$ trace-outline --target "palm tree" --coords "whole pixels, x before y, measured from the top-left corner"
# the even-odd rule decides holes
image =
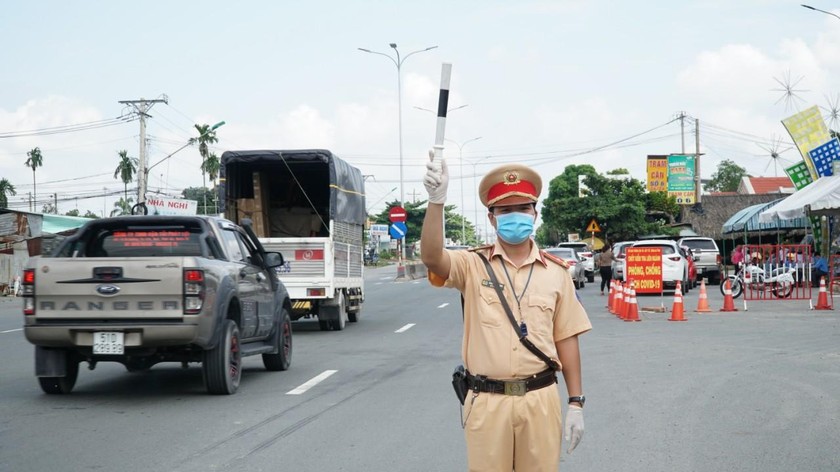
[[[6,178],[2,178],[4,179],[0,179],[0,208],[8,208],[8,195],[13,195],[11,196],[17,195],[15,188]]]
[[[114,203],[114,209],[110,213],[110,217],[126,215],[130,215],[132,206],[133,200],[132,198],[120,198],[119,201]]]
[[[196,139],[199,144],[199,151],[202,158],[202,163],[200,167],[203,179],[203,185],[206,189],[206,181],[205,176],[207,172],[205,170],[206,166],[206,162],[209,156],[209,150],[208,145],[218,142],[215,131],[209,124],[197,125],[193,125],[199,133],[199,137]],[[206,197],[205,195],[203,213],[206,214]]]
[[[33,173],[33,200],[32,198],[33,205],[37,198],[35,172],[37,168],[43,166],[43,157],[39,148],[40,147],[36,147],[27,153],[28,158],[24,165],[31,168]]]
[[[125,195],[125,200],[128,201],[127,188],[127,184],[132,181],[134,176],[137,171],[137,166],[139,165],[139,161],[137,158],[129,157],[126,150],[122,150],[118,152],[120,160],[115,170],[114,177],[115,179],[119,177],[124,183]]]
[[[213,184],[214,190],[216,186],[216,180],[219,174],[220,170],[220,162],[218,156],[214,153],[210,153],[207,157],[202,164],[201,168],[202,172],[207,174]],[[214,202],[214,213],[218,213],[218,209],[217,198]],[[205,197],[206,200],[206,194]]]

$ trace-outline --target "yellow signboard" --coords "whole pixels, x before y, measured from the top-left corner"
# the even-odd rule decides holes
[[[828,130],[817,106],[813,106],[781,121],[789,133],[794,142],[797,146],[804,160],[813,179],[818,178],[817,173],[809,154],[809,151],[829,141],[830,137]]]
[[[592,219],[586,229],[586,232],[591,232],[589,233],[597,232],[601,232],[601,228],[600,227],[595,219]]]
[[[668,183],[667,179],[668,169],[668,156],[649,155],[647,158],[647,181],[646,183],[648,192],[664,191],[668,191]]]

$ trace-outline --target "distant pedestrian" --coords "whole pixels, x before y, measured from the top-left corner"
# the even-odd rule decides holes
[[[15,277],[13,288],[13,296],[16,297],[20,295],[20,285],[21,285],[20,281],[20,277],[19,275]]]
[[[821,256],[820,252],[816,252],[813,264],[811,281],[812,287],[818,287],[820,283],[820,279],[828,275],[828,264],[826,259]]]
[[[611,263],[616,260],[616,259],[609,244],[605,243],[600,253],[596,257],[596,263],[598,263],[601,277],[601,294],[603,297],[605,287],[608,288],[612,277],[612,268]]]

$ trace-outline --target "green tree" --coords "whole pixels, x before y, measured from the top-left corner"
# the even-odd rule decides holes
[[[218,141],[215,130],[213,130],[209,124],[200,125],[196,124],[195,127],[199,133],[199,137],[196,139],[199,144],[199,151],[202,158],[202,164],[199,166],[202,173],[203,182],[203,186],[206,187],[206,174],[208,174],[208,168],[207,161],[209,157],[209,144],[217,143]],[[208,206],[205,198],[203,207],[204,207],[202,214],[206,214],[206,210]]]
[[[542,212],[542,224],[538,229],[536,235],[537,242],[545,246],[555,245],[559,242],[566,240],[569,233],[577,233],[583,237],[590,237],[585,231],[590,221],[595,219],[603,231],[595,236],[611,241],[632,240],[643,234],[667,232],[666,224],[670,222],[656,219],[651,222],[649,205],[656,206],[656,211],[676,215],[680,208],[671,205],[672,201],[662,200],[660,196],[649,197],[642,182],[627,175],[620,169],[608,173],[609,177],[598,174],[591,165],[572,165],[567,167],[562,174],[552,179],[549,184],[549,196],[543,201]],[[578,196],[578,175],[584,175],[583,183],[588,189],[583,197]]]
[[[114,204],[114,209],[111,211],[109,216],[113,217],[116,216],[131,215],[131,209],[133,205],[133,198],[121,198],[116,202]]]
[[[218,157],[215,153],[210,153],[207,157],[203,162],[201,168],[202,173],[206,173],[213,185],[212,186],[214,193],[216,189],[216,180],[219,174],[220,170],[220,161]],[[214,204],[214,213],[218,213],[218,206]]]
[[[79,217],[80,215],[80,211],[77,209],[73,209],[67,212],[63,215],[68,216]]]
[[[35,176],[35,172],[37,168],[43,166],[43,157],[39,147],[35,147],[27,153],[28,158],[24,165],[32,169],[33,175],[33,202],[37,201],[36,180]]]
[[[216,207],[217,203],[217,197],[216,192],[210,190],[205,187],[190,187],[182,190],[182,198],[199,202],[199,207],[203,206],[204,204],[205,208],[199,208],[198,215],[199,214],[206,214],[206,208]]]
[[[743,176],[748,176],[745,168],[739,166],[734,162],[728,159],[725,159],[718,164],[717,169],[712,175],[711,180],[707,183],[706,188],[708,191],[723,192],[732,192],[737,191]]]
[[[17,195],[15,187],[5,178],[0,179],[0,208],[8,208],[8,197]]]
[[[115,170],[114,178],[120,178],[124,184],[124,190],[125,194],[124,199],[128,201],[127,186],[133,179],[139,164],[139,159],[133,157],[129,157],[126,150],[122,150],[117,153],[120,159],[118,165]]]
[[[93,212],[89,210],[86,210],[86,213],[83,215],[82,216],[86,218],[97,219],[101,218],[100,217],[100,216]]]

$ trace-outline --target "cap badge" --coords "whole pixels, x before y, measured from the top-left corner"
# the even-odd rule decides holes
[[[504,178],[504,183],[507,185],[514,185],[520,183],[521,179],[518,171],[508,170]]]

